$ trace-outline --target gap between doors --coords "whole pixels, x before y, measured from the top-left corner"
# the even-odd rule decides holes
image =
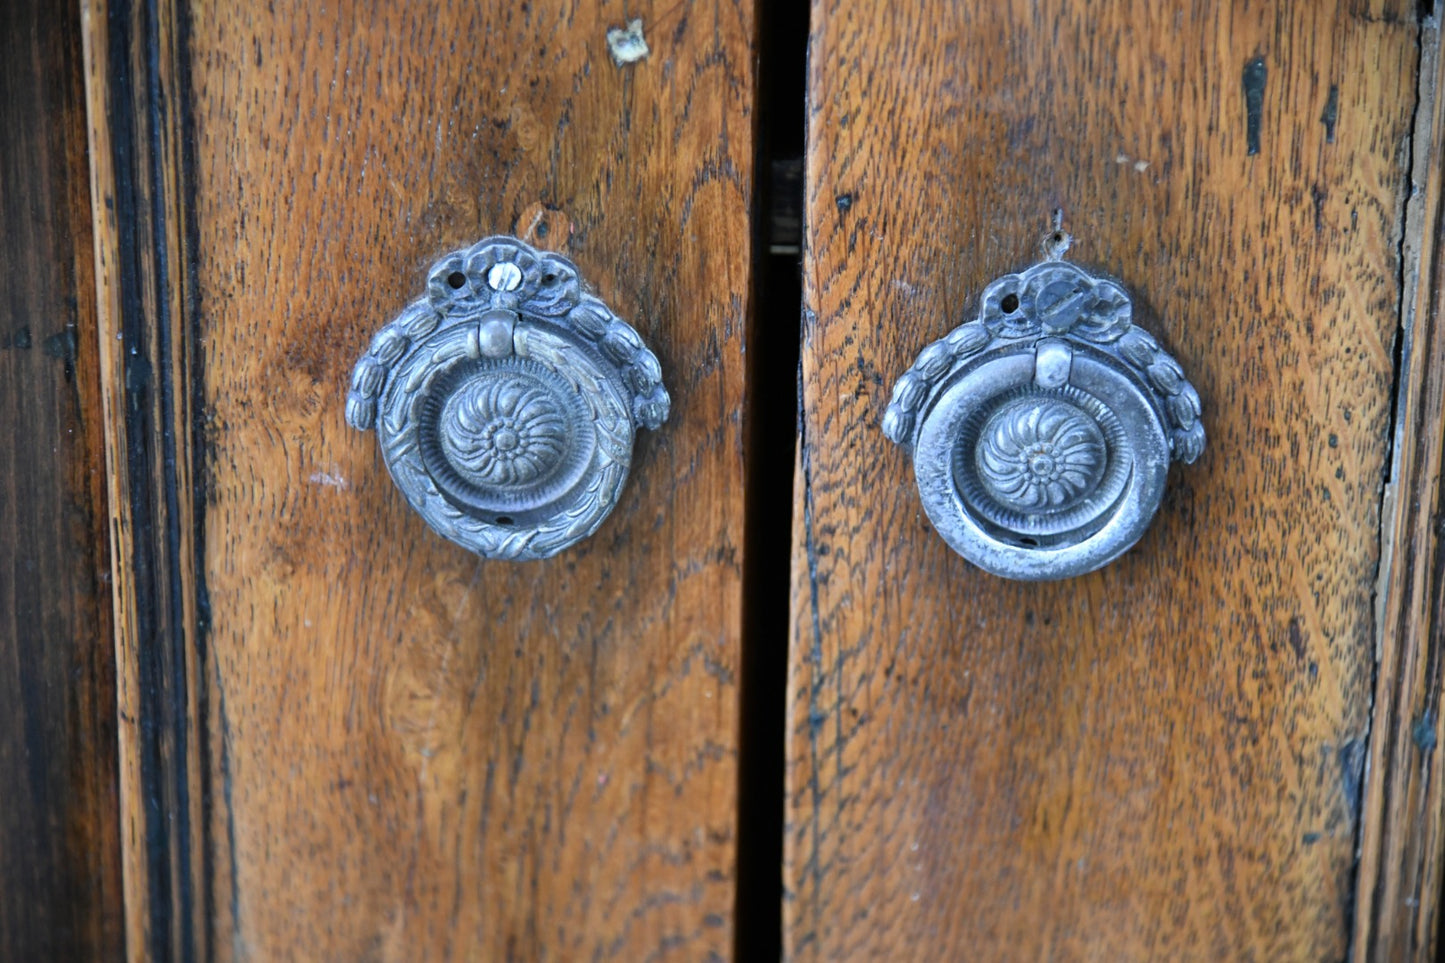
[[[794,461],[798,437],[803,177],[809,7],[804,3],[758,5],[757,94],[753,260],[747,375],[747,476],[744,564],[734,960],[778,960],[782,951],[784,781]]]

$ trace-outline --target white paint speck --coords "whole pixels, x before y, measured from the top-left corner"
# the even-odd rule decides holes
[[[341,491],[349,490],[349,483],[344,477],[339,474],[333,474],[325,472],[315,472],[310,476],[309,480],[314,484],[333,487]]]
[[[1140,159],[1134,159],[1122,152],[1116,155],[1115,159],[1115,163],[1121,165],[1132,164],[1134,171],[1142,173],[1150,166],[1150,162]]]
[[[636,18],[629,21],[625,28],[621,27],[610,28],[606,35],[609,50],[614,61],[619,66],[634,63],[647,57],[650,51],[643,35],[643,22],[641,18]]]

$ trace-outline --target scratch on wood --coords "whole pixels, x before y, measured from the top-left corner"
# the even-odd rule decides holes
[[[240,880],[239,876],[234,798],[234,783],[231,766],[232,732],[226,706],[226,689],[222,679],[220,667],[213,668],[213,678],[219,751],[219,767],[224,824],[226,856],[230,888],[229,896],[230,924],[232,928],[232,950],[237,959],[244,959],[249,953],[242,924]]]
[[[308,478],[311,483],[335,488],[341,491],[346,491],[350,487],[347,479],[338,472],[327,472],[317,471]]]
[[[1247,119],[1247,154],[1251,156],[1256,155],[1260,152],[1260,135],[1264,93],[1267,75],[1267,70],[1263,57],[1256,57],[1245,65],[1242,78],[1246,103]]]
[[[1339,102],[1339,86],[1332,84],[1329,89],[1326,105],[1320,119],[1326,130],[1326,143],[1335,143],[1335,134]]]
[[[1301,618],[1297,616],[1290,619],[1288,626],[1288,635],[1291,648],[1298,659],[1304,660],[1306,653],[1306,634],[1304,633]]]
[[[13,349],[29,350],[33,345],[33,336],[29,326],[21,326],[14,334],[0,335],[0,350]]]
[[[1365,738],[1356,736],[1345,741],[1338,748],[1338,758],[1341,793],[1350,813],[1351,824],[1357,824],[1360,816],[1362,799],[1363,775],[1368,746]]]
[[[1435,728],[1437,720],[1433,711],[1427,709],[1413,724],[1411,732],[1413,742],[1423,753],[1431,753],[1437,744]]]
[[[1328,197],[1327,190],[1317,185],[1311,188],[1311,194],[1314,212],[1314,226],[1317,233],[1322,232],[1325,226],[1324,217],[1324,207]],[[1337,447],[1338,443],[1337,438],[1330,447]]]
[[[801,467],[803,525],[808,581],[810,625],[811,631],[809,658],[812,677],[809,683],[809,723],[808,727],[809,767],[810,848],[805,863],[811,886],[811,914],[808,920],[809,926],[816,926],[821,918],[823,886],[821,822],[822,790],[820,773],[823,749],[821,739],[827,716],[819,701],[829,683],[823,666],[825,661],[819,588],[818,554],[815,536],[811,454],[805,419],[802,414],[805,409],[800,380],[799,391],[798,447]],[[816,314],[805,308],[805,330],[810,332],[816,327]]]

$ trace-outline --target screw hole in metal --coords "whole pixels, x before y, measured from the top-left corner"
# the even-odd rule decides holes
[[[467,280],[465,274],[459,271],[455,271],[450,273],[447,279],[448,285],[454,289],[460,289],[465,286]]]
[[[1019,304],[1019,299],[1018,295],[1014,293],[1010,293],[1000,300],[1000,307],[1003,312],[1010,314],[1018,310]]]

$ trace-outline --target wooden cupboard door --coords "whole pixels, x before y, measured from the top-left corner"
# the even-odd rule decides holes
[[[122,555],[157,527],[155,572],[120,585],[121,610],[158,616],[121,620],[121,737],[131,958],[270,960],[704,960],[729,956],[734,888],[742,542],[744,351],[750,271],[754,32],[751,2],[647,3],[162,3],[141,7],[86,4],[101,240],[102,342],[114,412],[112,448],[132,458],[115,487]],[[431,533],[390,481],[374,437],[347,429],[342,416],[350,368],[376,330],[421,292],[436,257],[497,232],[570,256],[588,282],[658,353],[674,409],[662,431],[640,434],[622,501],[594,537],[548,562],[485,562]],[[607,33],[639,21],[649,53],[629,63],[613,60]]]
[[[1375,692],[1375,671],[1437,649],[1438,633],[1405,639],[1377,608],[1395,553],[1392,441],[1419,433],[1438,450],[1438,419],[1420,418],[1421,366],[1438,352],[1401,285],[1419,271],[1439,207],[1407,233],[1414,136],[1438,147],[1433,90],[1435,27],[1411,3],[861,3],[813,2],[806,165],[802,422],[796,503],[788,771],[785,952],[793,960],[1310,960],[1426,957],[1438,874],[1438,799],[1428,780],[1408,782],[1424,834],[1417,842],[1383,844],[1376,786],[1391,772],[1427,772],[1439,728],[1427,680],[1413,720],[1393,683]],[[1136,295],[1136,315],[1185,366],[1204,400],[1209,446],[1200,463],[1173,471],[1160,515],[1133,551],[1100,572],[1058,583],[1014,583],[987,576],[952,553],[924,520],[908,459],[877,428],[893,381],[923,347],[971,317],[986,282],[1035,260],[1056,209],[1075,239],[1069,258],[1120,278]],[[1376,885],[1407,857],[1425,862],[1419,888]],[[1402,926],[1399,942],[1375,942],[1380,930]]]

